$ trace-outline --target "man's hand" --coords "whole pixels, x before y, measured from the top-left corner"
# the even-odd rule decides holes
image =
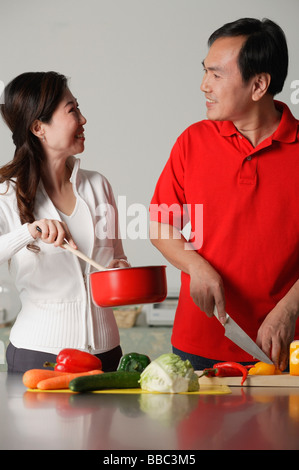
[[[221,323],[224,324],[226,319],[224,289],[222,280],[220,276],[212,266],[206,261],[202,260],[200,267],[196,267],[190,271],[190,294],[195,304],[210,317],[212,317],[214,313],[215,304],[218,311],[218,316]]]
[[[289,344],[293,341],[297,316],[292,313],[282,305],[279,302],[272,311],[267,316],[260,327],[258,331],[256,343],[272,360],[276,367],[283,371],[287,367],[289,355]]]

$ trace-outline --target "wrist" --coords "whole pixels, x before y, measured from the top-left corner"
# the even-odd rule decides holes
[[[298,279],[295,283],[287,293],[277,304],[278,307],[283,311],[291,318],[295,320],[299,317],[299,281]]]
[[[294,319],[295,322],[299,315],[299,300],[294,298],[288,299],[282,299],[278,304],[288,317]]]
[[[201,256],[196,253],[195,252],[195,256],[187,266],[187,272],[190,276],[191,277],[195,276],[207,269],[211,269],[211,265]]]
[[[36,239],[38,234],[37,235],[35,223],[34,223],[29,224],[28,222],[27,227],[29,232],[33,239]]]

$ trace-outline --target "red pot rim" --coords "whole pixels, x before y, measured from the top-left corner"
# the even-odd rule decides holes
[[[130,267],[114,268],[109,269],[102,271],[96,271],[88,274],[91,276],[95,274],[102,274],[111,272],[124,271],[129,271],[149,269],[150,270],[159,268],[159,271],[161,268],[165,268],[168,266],[164,265],[152,265],[148,266],[134,266]]]

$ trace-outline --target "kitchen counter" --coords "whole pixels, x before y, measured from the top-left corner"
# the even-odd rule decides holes
[[[231,449],[254,450],[299,450],[299,388],[269,387],[230,387],[231,393],[219,395],[178,394],[80,394],[28,392],[22,383],[22,375],[0,372],[0,450],[30,449],[59,450],[98,450],[113,451],[120,450],[133,453],[139,450],[164,450],[183,451]],[[201,456],[195,453],[198,464]]]

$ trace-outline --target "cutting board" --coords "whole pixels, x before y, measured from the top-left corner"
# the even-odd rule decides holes
[[[258,386],[263,387],[299,387],[299,376],[292,376],[287,373],[283,373],[278,375],[252,375],[248,376],[243,385],[243,387],[254,387]],[[202,376],[199,380],[200,387],[204,385],[226,385],[230,387],[237,386],[241,387],[241,377],[211,377]],[[199,376],[202,374],[202,371],[195,371]]]
[[[200,386],[199,391],[193,392],[182,392],[178,394],[195,395],[215,395],[230,394],[231,392],[230,388],[225,384],[204,384]],[[98,390],[90,393],[103,394],[157,394],[160,392],[149,392],[141,389],[135,388],[137,389],[124,389],[102,390]],[[51,390],[28,389],[26,390],[30,392],[45,393],[67,393],[72,394],[77,393],[70,390],[71,389]]]

